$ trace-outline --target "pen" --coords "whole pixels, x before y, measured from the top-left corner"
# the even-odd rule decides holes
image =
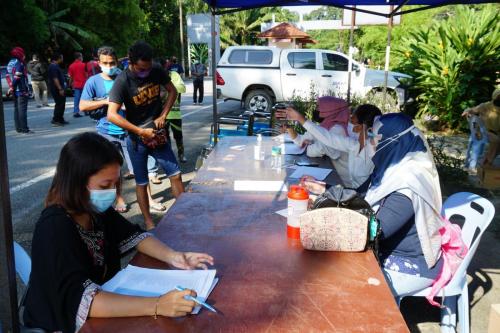
[[[213,307],[206,303],[201,301],[194,297],[190,295],[186,296],[185,297],[185,298],[193,301],[202,306],[215,313],[217,313],[217,311]],[[174,288],[179,291],[183,291],[187,289],[178,285]]]

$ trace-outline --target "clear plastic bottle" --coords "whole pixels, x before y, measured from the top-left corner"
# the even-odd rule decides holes
[[[274,146],[273,148],[272,146],[271,156],[272,154],[271,164],[271,168],[276,170],[281,171],[282,167],[282,162],[281,147],[279,146]]]
[[[264,150],[262,146],[262,135],[257,133],[256,144],[254,147],[254,159],[257,160],[264,160],[265,156],[265,154]]]

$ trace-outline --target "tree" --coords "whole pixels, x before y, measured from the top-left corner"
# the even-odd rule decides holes
[[[50,34],[46,22],[47,18],[45,14],[41,9],[37,7],[34,0],[24,0],[22,1],[2,1],[0,13],[0,63],[4,63],[10,59],[9,53],[11,49],[16,46],[22,46],[28,55],[42,48],[44,44],[48,41]]]
[[[338,20],[342,19],[342,14],[343,10],[339,8],[327,6],[323,6],[319,8],[312,11],[308,14],[304,15],[304,20]]]

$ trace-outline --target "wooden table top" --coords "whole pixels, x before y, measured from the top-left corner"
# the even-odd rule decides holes
[[[254,160],[254,146],[256,143],[256,137],[243,136],[223,137],[198,171],[195,177],[190,183],[187,189],[188,192],[215,192],[226,193],[234,191],[234,180],[253,180],[284,181],[288,184],[295,184],[299,180],[288,177],[296,170],[291,168],[284,168],[279,172],[271,168],[271,148],[281,144],[273,138],[264,136],[261,145],[266,155],[264,161],[260,161]],[[320,158],[309,158],[304,154],[302,155],[283,155],[283,165],[293,165],[295,161],[302,161],[311,160],[319,164],[320,167],[334,169],[326,179],[325,182],[332,185],[342,183],[328,157]]]
[[[89,319],[80,332],[309,332],[409,332],[374,256],[371,251],[359,253],[319,252],[304,250],[299,243],[286,238],[286,219],[273,212],[286,207],[286,199],[270,194],[256,194],[184,193],[170,209],[154,232],[157,237],[179,251],[204,251],[214,256],[219,282],[207,301],[219,310],[218,314],[203,310],[197,315],[174,319],[145,317],[101,319]],[[165,268],[164,264],[143,255],[136,255],[132,264],[146,267]]]

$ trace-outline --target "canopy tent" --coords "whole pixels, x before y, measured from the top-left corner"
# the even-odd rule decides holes
[[[392,17],[399,15],[452,4],[476,4],[497,2],[494,0],[294,0],[290,1],[284,0],[202,0],[210,6],[212,17],[212,49],[215,50],[215,16],[256,8],[282,6],[297,6],[318,5],[329,6],[346,9],[387,17],[389,21],[388,46],[386,52],[386,58],[388,58],[390,50],[390,28],[392,25]],[[213,95],[213,117],[214,143],[217,143],[217,134],[218,130],[217,121],[217,108],[216,65],[216,56],[215,51],[213,51],[211,57],[212,64],[211,68]],[[374,11],[366,10],[366,6],[390,6],[391,10],[387,14]],[[404,5],[419,5],[423,6],[404,11],[401,10]],[[385,86],[387,85],[388,65],[388,60],[386,60],[385,77]],[[350,94],[351,64],[349,64],[349,76],[348,99]],[[365,6],[364,9],[356,8],[356,6]],[[386,88],[384,88],[384,100],[385,98]],[[351,34],[351,45],[352,43],[352,32]],[[352,53],[349,57],[352,58]]]

